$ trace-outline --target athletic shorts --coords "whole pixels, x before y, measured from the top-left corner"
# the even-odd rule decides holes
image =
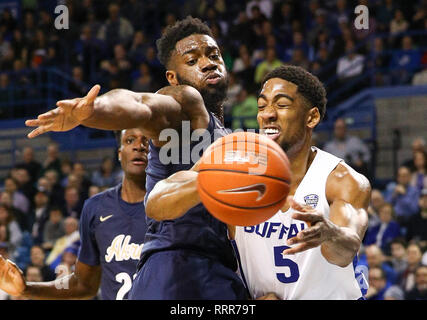
[[[147,260],[137,274],[128,297],[132,300],[187,300],[191,299],[210,300],[246,300],[249,296],[247,290],[239,276],[232,270],[226,267],[221,263],[205,256],[198,255],[193,252],[181,250],[154,252]]]

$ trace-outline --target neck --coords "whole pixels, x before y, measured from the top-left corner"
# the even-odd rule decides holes
[[[314,158],[316,153],[311,150],[311,135],[309,135],[309,138],[300,146],[295,147],[288,150],[287,155],[291,165],[292,179],[289,192],[289,195],[294,195],[297,189],[312,162]],[[281,210],[285,213],[289,208],[289,204],[287,201]]]
[[[214,107],[207,107],[208,111],[212,112],[221,123],[224,124],[224,119],[223,106],[224,105],[220,104]]]
[[[291,151],[291,150],[287,153],[291,166],[292,177],[291,188],[290,194],[293,194],[306,173],[313,160],[315,156],[316,152],[311,150],[311,146],[310,139],[306,139],[303,145],[297,150]]]
[[[224,118],[223,111],[222,107],[216,112],[214,112],[214,114],[218,119],[221,123],[222,124],[224,124]]]
[[[145,178],[145,173],[138,178],[130,177],[125,175],[122,182],[121,195],[123,200],[129,203],[135,203],[143,201],[146,193],[145,184],[146,179]]]

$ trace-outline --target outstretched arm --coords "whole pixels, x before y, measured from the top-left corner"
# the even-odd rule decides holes
[[[147,200],[146,207],[146,212],[147,216],[158,221],[176,219],[182,216],[190,209],[200,203],[200,198],[197,190],[198,162],[189,170],[179,171],[167,178],[158,182],[150,193]]]
[[[156,93],[138,93],[123,89],[116,89],[98,97],[100,86],[96,85],[89,92],[86,97],[67,100],[57,101],[57,108],[43,114],[39,115],[37,119],[27,120],[26,126],[36,127],[27,137],[32,138],[49,131],[68,131],[81,124],[88,127],[107,130],[118,130],[137,127],[141,128],[146,136],[156,139],[161,131],[166,128],[179,128],[182,120],[189,120],[193,129],[206,128],[209,122],[209,117],[200,94],[196,89],[186,85],[170,86],[163,88]]]
[[[285,254],[291,254],[319,246],[320,244],[322,254],[326,260],[333,264],[344,267],[350,264],[358,251],[366,231],[368,220],[367,210],[369,202],[371,189],[368,181],[364,176],[359,174],[345,164],[339,164],[336,169],[332,172],[328,178],[326,186],[326,196],[330,205],[329,218],[325,218],[323,214],[307,206],[299,204],[292,200],[291,207],[299,212],[293,214],[294,219],[306,221],[309,227],[297,234],[297,236],[288,240],[288,244],[298,244],[298,245],[283,252]]]
[[[83,299],[90,299],[96,295],[100,284],[101,276],[101,266],[91,266],[78,261],[76,264],[76,271],[70,275],[48,282],[26,282],[22,272],[12,261],[4,259],[0,254],[0,288],[12,296],[20,296],[32,299],[42,300]]]

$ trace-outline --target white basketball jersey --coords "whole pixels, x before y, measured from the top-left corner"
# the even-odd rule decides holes
[[[293,299],[358,299],[363,296],[357,281],[352,263],[343,268],[328,262],[322,255],[320,246],[305,251],[290,255],[281,255],[284,249],[298,245],[298,244],[287,246],[286,241],[308,226],[304,221],[291,219],[293,208],[285,212],[280,211],[267,221],[256,226],[248,227],[236,227],[235,241],[240,259],[244,279],[253,298],[257,298],[271,292],[275,293],[279,298],[288,300]],[[296,190],[294,198],[297,202],[313,206],[327,218],[329,217],[329,206],[325,192],[327,179],[332,170],[343,160],[317,148],[312,148],[317,152],[305,176]]]

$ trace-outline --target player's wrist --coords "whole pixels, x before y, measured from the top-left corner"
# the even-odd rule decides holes
[[[331,221],[329,219],[325,219],[325,223],[327,226],[325,234],[327,234],[325,236],[326,240],[323,242],[328,242],[332,244],[335,243],[340,240],[341,237],[342,239],[343,231],[339,226],[335,224]]]

